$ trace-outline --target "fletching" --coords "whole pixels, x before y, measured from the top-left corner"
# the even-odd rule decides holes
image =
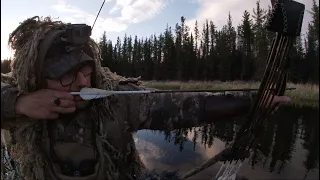
[[[81,98],[85,100],[88,100],[101,98],[106,97],[112,95],[112,93],[108,91],[103,90],[94,88],[82,88],[80,92],[71,92],[72,95],[80,95]]]

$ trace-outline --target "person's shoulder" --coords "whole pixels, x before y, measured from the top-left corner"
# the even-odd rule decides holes
[[[115,87],[113,88],[116,90],[123,91],[128,90],[126,91],[133,90],[142,90],[146,89],[142,84],[141,77],[126,77],[119,75],[115,72],[113,72],[107,67],[102,67],[102,69],[101,73],[103,74],[103,78],[105,78],[106,79],[102,81],[112,81],[112,83]]]

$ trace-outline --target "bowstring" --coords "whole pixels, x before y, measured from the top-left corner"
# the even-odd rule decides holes
[[[106,0],[104,0],[101,5],[99,10],[96,16],[93,24],[91,28],[91,34],[92,32],[92,31],[99,16],[102,9],[104,5]],[[77,71],[74,75],[72,80],[69,86],[69,92],[71,92],[72,85],[76,80],[78,72]],[[84,49],[83,51],[84,45],[81,46],[83,46],[81,51],[80,54],[78,61],[77,66],[79,66],[80,62],[81,59],[84,51]]]

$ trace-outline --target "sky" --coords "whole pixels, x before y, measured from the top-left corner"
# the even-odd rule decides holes
[[[92,32],[92,39],[99,40],[105,30],[107,34],[107,38],[115,42],[117,37],[123,38],[125,34],[140,37],[147,37],[153,34],[158,34],[164,32],[167,24],[174,29],[176,23],[180,22],[180,17],[184,16],[189,27],[193,29],[196,19],[200,25],[207,19],[213,21],[219,30],[227,21],[229,10],[233,19],[233,25],[236,27],[241,21],[244,10],[251,12],[256,6],[256,0],[106,0],[101,12]],[[8,47],[7,43],[9,35],[23,20],[35,16],[50,16],[66,22],[75,23],[83,23],[92,25],[103,1],[103,0],[32,0],[25,1],[17,0],[1,0],[1,60],[5,59],[12,56],[12,52]],[[311,15],[305,11],[304,21],[301,33],[306,34],[307,25],[311,20]],[[312,6],[312,0],[295,0],[306,5],[306,10],[310,10]],[[262,8],[267,9],[271,4],[269,0],[261,0],[260,4]]]

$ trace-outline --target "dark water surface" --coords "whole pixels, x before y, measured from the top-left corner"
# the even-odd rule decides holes
[[[238,174],[251,180],[256,179],[319,179],[319,108],[299,108],[291,106],[282,106],[274,115],[270,117],[262,130],[262,134],[257,140],[258,147],[254,148],[254,153],[250,159],[245,160]],[[198,166],[217,154],[224,149],[226,144],[230,143],[233,139],[237,130],[239,129],[239,123],[233,122],[219,122],[202,127],[197,128],[176,130],[169,133],[157,131],[150,131],[144,130],[137,132],[136,145],[147,168],[151,170],[161,171],[168,170],[179,170],[182,175],[192,169]],[[188,179],[210,179],[215,176],[222,163],[220,162]]]

